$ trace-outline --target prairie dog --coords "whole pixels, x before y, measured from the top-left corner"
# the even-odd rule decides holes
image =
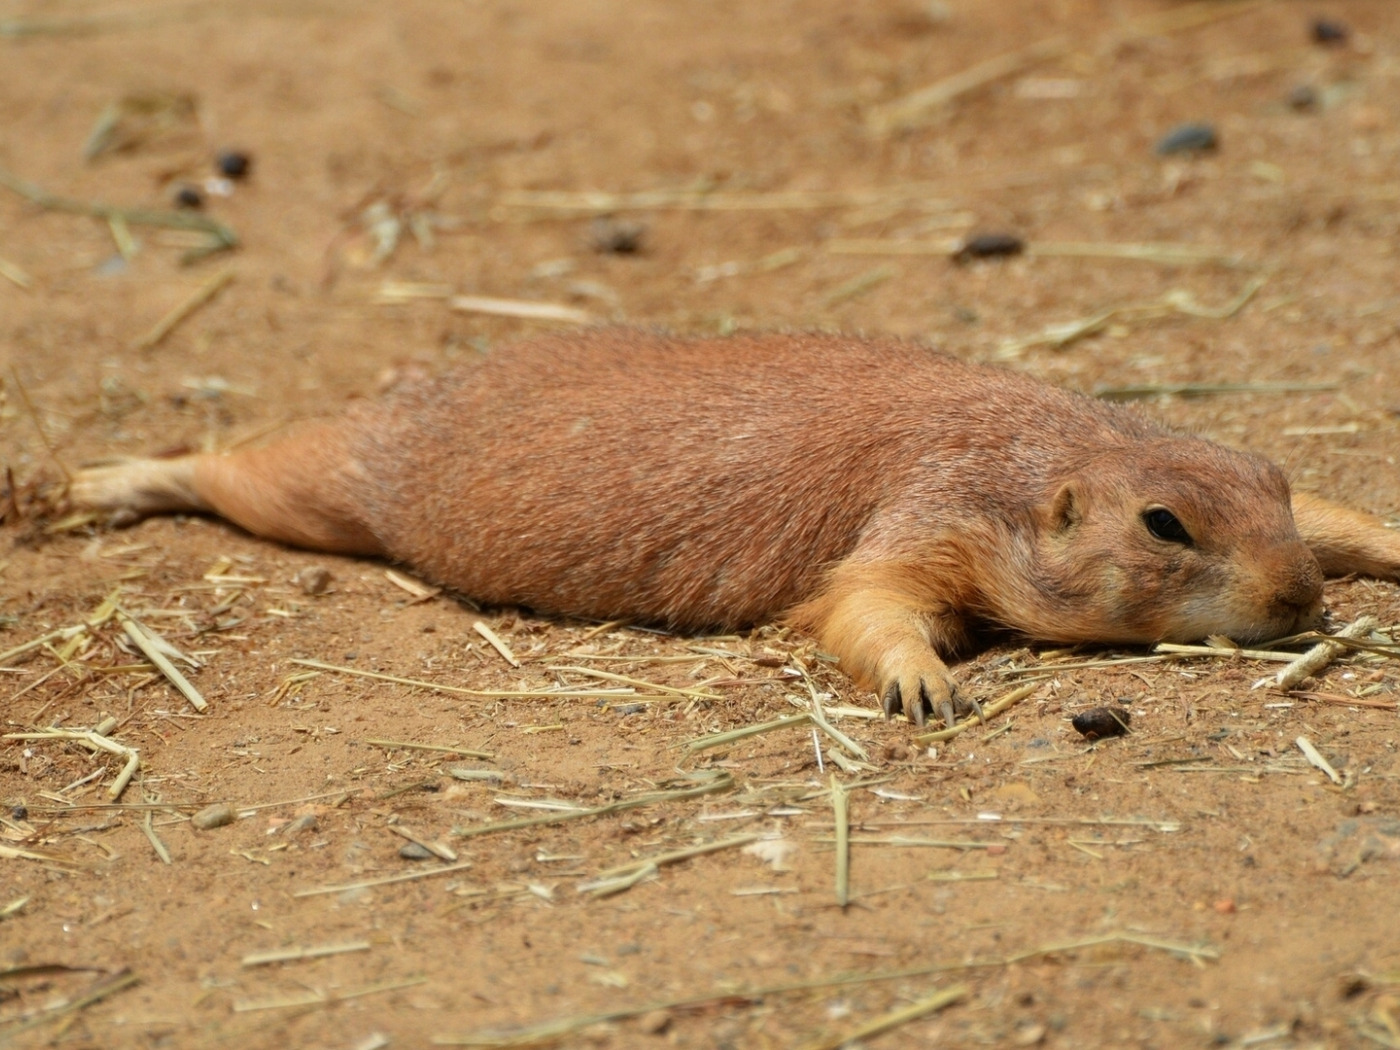
[[[261,536],[309,548],[394,559],[475,599],[553,613],[647,621],[681,629],[734,628],[782,617],[812,633],[856,682],[920,725],[927,713],[965,707],[944,660],[965,649],[979,628],[1000,628],[1044,641],[1122,643],[1195,640],[1216,633],[1249,643],[1309,628],[1321,617],[1323,574],[1361,573],[1394,579],[1400,571],[1400,537],[1372,517],[1291,492],[1281,469],[1262,457],[1175,433],[1135,413],[1001,369],[972,365],[908,343],[808,334],[760,334],[690,340],[628,329],[599,329],[505,346],[435,379],[414,381],[379,402],[356,404],[337,419],[295,427],[261,448],[160,460],[135,460],[82,472],[70,488],[71,504],[134,517],[169,511],[212,511]]]

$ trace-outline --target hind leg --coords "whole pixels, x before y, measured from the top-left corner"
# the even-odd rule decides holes
[[[185,511],[212,513],[228,519],[255,534],[295,546],[342,553],[381,555],[386,552],[368,523],[364,508],[370,481],[344,447],[343,434],[333,423],[301,428],[267,446],[224,454],[200,454],[167,459],[134,459],[81,471],[73,480],[67,501],[75,508],[108,512],[115,523],[128,523],[150,515]]]

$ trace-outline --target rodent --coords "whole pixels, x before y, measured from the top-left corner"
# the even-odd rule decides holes
[[[596,329],[507,345],[435,379],[413,380],[380,401],[357,403],[336,420],[298,425],[261,448],[130,462],[83,471],[70,486],[71,505],[136,516],[186,510],[214,512],[261,536],[308,548],[393,559],[476,600],[601,619],[629,618],[686,630],[739,627],[782,618],[811,632],[856,682],[914,721],[967,707],[945,665],[984,627],[1057,642],[1150,643],[1225,635],[1244,643],[1290,634],[1319,622],[1324,575],[1359,573],[1395,579],[1400,570],[1400,538],[1376,518],[1291,492],[1282,470],[1261,456],[1175,433],[1130,409],[1085,397],[1008,370],[970,364],[911,343],[814,334],[749,334],[713,339],[675,337],[629,329]]]

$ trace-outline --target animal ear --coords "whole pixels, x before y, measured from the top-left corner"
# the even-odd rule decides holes
[[[1050,502],[1047,524],[1051,531],[1059,533],[1067,531],[1080,523],[1082,519],[1082,497],[1077,488],[1075,482],[1071,480],[1063,484]]]

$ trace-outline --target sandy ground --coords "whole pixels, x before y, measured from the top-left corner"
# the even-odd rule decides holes
[[[1044,674],[1032,695],[991,724],[926,748],[789,633],[694,639],[489,610],[404,589],[379,564],[284,550],[205,519],[156,519],[122,531],[44,529],[13,514],[0,539],[0,651],[49,640],[0,662],[3,732],[112,726],[107,739],[140,754],[140,770],[114,805],[108,791],[126,758],[59,737],[0,741],[0,1043],[76,1047],[505,1045],[481,1034],[606,1014],[556,1037],[564,1046],[833,1047],[879,1017],[924,1005],[867,1046],[1400,1046],[1400,669],[1383,657],[1337,664],[1294,694],[1250,688],[1270,667],[1241,659],[1079,666],[1126,653],[994,647],[958,670],[976,696],[1002,696],[1032,668]],[[165,211],[181,184],[205,191],[205,217],[234,231],[239,247],[184,262],[212,233],[75,214],[0,188],[0,458],[20,485],[102,456],[233,445],[370,394],[405,365],[435,369],[564,321],[454,310],[448,295],[511,298],[690,333],[787,326],[903,334],[1082,389],[1211,384],[1207,397],[1152,396],[1148,410],[1178,425],[1277,458],[1296,485],[1382,513],[1398,509],[1400,18],[1387,0],[1308,3],[733,2],[40,4],[0,3],[0,168],[61,198]],[[109,597],[200,665],[180,664],[209,705],[198,714],[108,620],[69,635]],[[802,668],[865,759],[794,727],[695,752],[687,741],[792,714],[810,698]],[[1400,621],[1394,585],[1342,580],[1327,587],[1334,620]],[[1067,719],[1107,700],[1131,709],[1133,735],[1089,745]],[[849,904],[836,901],[832,774],[847,793],[852,824]],[[1029,253],[956,265],[947,245],[974,232],[1015,233]],[[711,845],[610,896],[580,890],[613,868]],[[1160,137],[1190,120],[1214,126],[1214,151],[1158,155]],[[311,668],[300,659],[469,690],[527,694],[484,699]],[[977,68],[984,74],[943,104],[903,105],[921,89]],[[247,177],[209,187],[219,150],[247,152]],[[634,677],[641,698],[576,695],[618,685],[566,666]],[[1095,316],[1099,326],[1059,347],[1028,338]],[[222,801],[233,823],[199,830],[190,815]],[[472,626],[484,621],[522,661],[514,670]],[[1174,244],[1143,259],[1114,257],[1113,245]],[[1298,737],[1325,755],[1340,783],[1306,761]],[[637,252],[598,251],[619,233],[641,235]],[[1317,41],[1317,18],[1340,21],[1344,39]],[[472,835],[503,820],[557,820]]]

